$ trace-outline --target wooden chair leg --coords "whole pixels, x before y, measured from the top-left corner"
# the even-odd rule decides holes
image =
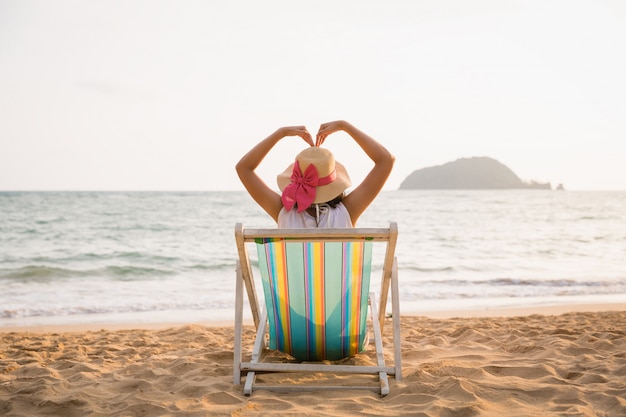
[[[400,308],[399,307],[399,294],[398,273],[397,258],[394,258],[392,270],[391,285],[393,332],[394,354],[395,380],[402,380],[401,337]]]
[[[267,328],[267,311],[264,309],[261,315],[260,320],[259,326],[257,330],[256,336],[250,363],[257,363],[260,361],[264,346],[265,335]],[[246,381],[244,387],[244,395],[248,396],[252,394],[254,382],[256,378],[256,374],[253,370],[246,373]]]
[[[382,342],[382,334],[378,319],[378,311],[374,295],[372,292],[369,299],[372,316],[372,322],[374,333],[377,363],[378,366],[385,366],[383,347]],[[382,396],[388,395],[390,391],[389,387],[388,376],[386,372],[382,371],[378,373],[381,386],[380,391]]]
[[[234,346],[233,377],[233,384],[240,385],[241,381],[241,371],[240,367],[242,358],[242,337],[243,315],[243,279],[239,260],[237,261],[236,270],[236,288],[235,311],[235,325]]]

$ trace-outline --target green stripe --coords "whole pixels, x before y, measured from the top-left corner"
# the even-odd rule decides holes
[[[305,292],[304,285],[304,254],[303,243],[290,242],[286,244],[287,267],[289,279],[289,298],[291,302],[289,307],[291,324],[290,330],[292,345],[292,352],[289,352],[295,357],[301,357],[306,355],[306,325],[304,296]]]
[[[331,358],[337,358],[342,356],[341,349],[341,338],[343,325],[342,320],[342,284],[343,280],[342,273],[342,265],[343,261],[342,246],[342,242],[326,242],[324,246],[325,250],[325,290],[326,324],[325,332],[326,342],[326,357]]]
[[[271,335],[269,343],[269,349],[277,349],[275,335],[276,333],[276,329],[274,317],[274,306],[271,301],[272,299],[270,281],[270,274],[267,261],[266,246],[262,244],[257,244],[257,250],[259,266],[263,287],[265,303],[266,305],[269,322],[269,334]]]

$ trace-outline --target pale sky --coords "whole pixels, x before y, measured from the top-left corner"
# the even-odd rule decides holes
[[[472,156],[491,156],[508,166],[523,180],[562,183],[570,190],[626,189],[626,0],[476,0],[222,1],[0,0],[0,190],[243,190],[233,166],[246,151],[281,125],[306,125],[314,136],[320,123],[344,118],[380,141],[398,158],[386,188],[393,191],[414,170]],[[326,144],[347,167],[356,183],[370,167],[370,161],[345,134],[329,136]],[[306,144],[295,137],[283,139],[258,170],[270,184]]]

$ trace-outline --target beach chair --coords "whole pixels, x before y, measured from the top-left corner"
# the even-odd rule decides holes
[[[239,222],[234,229],[239,257],[236,270],[235,340],[234,345],[234,384],[240,385],[245,376],[244,394],[249,395],[257,388],[278,391],[357,389],[370,389],[386,396],[389,392],[389,376],[401,380],[400,320],[397,263],[395,256],[397,225],[392,223],[386,228],[317,229],[245,229]],[[250,360],[244,362],[242,340],[243,328],[244,288],[249,302],[256,333]],[[382,338],[386,314],[386,305],[391,292],[393,341],[393,366],[386,365]],[[258,268],[265,302],[262,310],[259,303],[249,255],[253,246],[257,248]],[[319,385],[306,382],[312,379],[309,375],[318,373],[343,374],[362,374],[341,378],[342,384]],[[370,274],[376,253],[381,259],[377,265],[382,265],[382,277],[378,299],[370,290]],[[365,364],[349,364],[345,358],[353,358],[368,347],[372,335],[376,358]],[[262,374],[290,373],[276,382],[258,382]],[[267,353],[284,352],[278,361]],[[299,374],[304,382],[292,382]]]

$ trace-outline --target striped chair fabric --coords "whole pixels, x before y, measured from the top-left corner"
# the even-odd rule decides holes
[[[269,347],[289,354],[299,361],[337,360],[355,355],[364,349],[367,343],[367,315],[372,253],[372,243],[365,240],[350,242],[291,242],[285,239],[257,239],[256,244],[269,324]]]

